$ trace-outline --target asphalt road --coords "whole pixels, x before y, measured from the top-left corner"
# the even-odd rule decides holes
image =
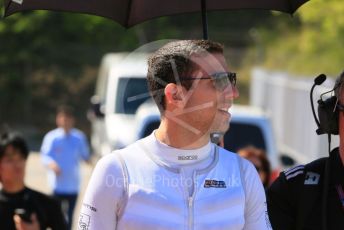
[[[47,181],[47,172],[41,163],[40,159],[40,155],[37,153],[31,153],[28,160],[27,164],[26,173],[26,177],[25,181],[27,186],[34,189],[47,194],[52,193],[48,186]],[[81,167],[82,182],[81,191],[78,200],[74,215],[73,225],[73,229],[77,229],[77,223],[81,201],[83,197],[83,193],[87,185],[90,176],[92,171],[92,166],[87,164],[82,164]]]

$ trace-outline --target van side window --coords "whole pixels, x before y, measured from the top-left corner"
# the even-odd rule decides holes
[[[250,145],[266,150],[267,148],[261,128],[255,125],[238,123],[234,122],[230,122],[230,128],[226,133],[224,137],[224,144],[225,144],[224,148],[231,151],[235,152],[239,149],[246,146]]]
[[[135,114],[138,107],[148,99],[151,97],[148,92],[147,81],[145,78],[126,77],[124,78],[119,78],[116,98],[115,113],[131,114]]]

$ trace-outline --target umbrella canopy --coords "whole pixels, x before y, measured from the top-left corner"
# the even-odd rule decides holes
[[[303,4],[309,0],[185,0],[170,0],[166,1],[162,0],[5,0],[5,17],[17,12],[29,10],[44,10],[65,11],[91,14],[109,18],[117,22],[127,28],[142,22],[158,17],[185,13],[202,12],[204,38],[207,39],[207,26],[206,11],[237,9],[259,9],[274,10],[292,14]]]

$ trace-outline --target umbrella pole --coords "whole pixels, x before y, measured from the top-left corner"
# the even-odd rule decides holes
[[[207,15],[206,4],[206,0],[201,0],[202,16],[203,33],[203,38],[204,40],[208,40],[208,28]]]

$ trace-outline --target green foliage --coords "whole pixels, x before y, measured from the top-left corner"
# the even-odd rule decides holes
[[[283,26],[286,24],[293,24],[286,18],[281,18],[276,25],[278,36],[276,38],[276,31],[272,31],[262,30],[264,38],[264,46],[266,50],[265,61],[264,63],[267,67],[277,69],[287,69],[293,72],[311,75],[323,72],[332,75],[336,75],[341,72],[344,67],[343,64],[344,52],[341,51],[344,49],[343,35],[344,37],[344,3],[340,0],[313,0],[302,6],[296,15],[299,19],[299,24],[288,27]]]

